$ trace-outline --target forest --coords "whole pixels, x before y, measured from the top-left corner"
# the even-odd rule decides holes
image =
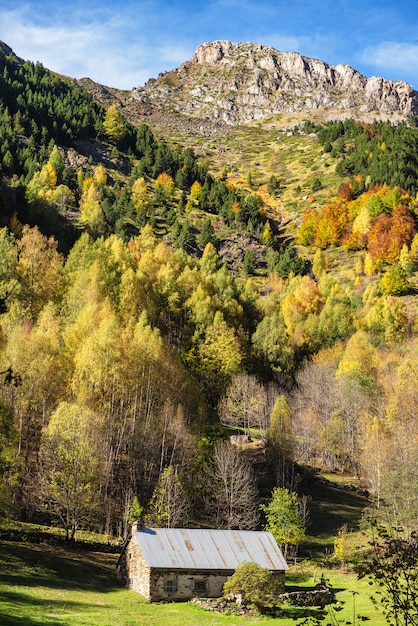
[[[300,488],[301,468],[317,468],[354,477],[367,489],[375,516],[392,524],[415,528],[418,510],[417,473],[418,328],[416,295],[418,274],[417,128],[413,121],[392,128],[389,124],[330,123],[315,129],[317,140],[334,161],[342,183],[322,206],[302,206],[288,234],[284,220],[272,210],[277,191],[274,175],[257,185],[243,175],[238,183],[226,169],[217,177],[192,150],[157,139],[147,125],[132,126],[115,104],[105,110],[73,81],[52,74],[40,64],[23,63],[0,52],[0,516],[62,524],[71,539],[82,527],[122,538],[139,511],[154,525],[258,529],[273,493],[282,488],[297,500],[302,515],[308,505]],[[250,235],[254,244],[242,252],[239,269],[228,265],[221,253],[224,241]],[[253,440],[246,453],[229,443],[230,434],[249,434]]]

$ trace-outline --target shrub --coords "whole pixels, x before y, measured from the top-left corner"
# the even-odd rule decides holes
[[[399,296],[408,293],[410,286],[404,270],[397,265],[389,268],[381,277],[379,283],[381,291],[385,294]]]
[[[266,613],[278,606],[278,596],[282,588],[281,582],[267,569],[263,568],[255,563],[247,562],[237,568],[235,572],[226,582],[224,586],[224,595],[231,595],[240,600],[242,605],[254,608],[261,613]]]

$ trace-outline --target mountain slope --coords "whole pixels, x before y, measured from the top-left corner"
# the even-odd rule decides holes
[[[272,114],[320,109],[335,109],[345,117],[371,117],[399,121],[418,112],[418,94],[406,83],[399,81],[395,82],[379,77],[367,78],[347,65],[330,66],[321,61],[305,57],[297,53],[280,52],[270,47],[252,43],[232,43],[227,40],[200,44],[192,58],[173,70],[159,75],[158,79],[151,79],[142,87],[135,88],[131,93],[131,98],[145,106],[162,111],[169,111],[195,117],[234,125],[246,123]]]

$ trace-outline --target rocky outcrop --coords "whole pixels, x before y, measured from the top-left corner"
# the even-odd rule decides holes
[[[360,117],[364,113],[379,112],[382,117],[399,121],[412,114],[418,114],[418,94],[406,83],[399,81],[393,82],[380,77],[367,78],[347,65],[332,66],[318,60],[305,57],[297,53],[280,52],[271,47],[250,43],[232,43],[228,41],[217,41],[200,45],[191,59],[172,71],[150,80],[143,86],[133,90],[131,96],[133,100],[161,110],[171,110],[185,115],[233,124],[241,124],[273,114],[318,109],[334,109],[347,111],[352,117]]]
[[[23,63],[23,59],[20,59],[22,58],[16,56],[16,55],[10,46],[8,46],[5,42],[1,41],[0,42],[0,50],[7,56],[13,56],[19,63]]]
[[[2,41],[0,41],[0,51],[1,49],[4,53],[4,54],[8,56],[8,55],[13,54],[13,50],[6,44]]]

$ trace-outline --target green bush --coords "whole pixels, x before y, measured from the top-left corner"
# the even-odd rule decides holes
[[[254,563],[247,562],[236,569],[234,574],[227,580],[224,586],[224,596],[233,596],[238,599],[242,605],[256,609],[259,613],[267,613],[278,606],[278,596],[282,590],[282,583],[273,575],[271,571]]]
[[[379,283],[381,290],[384,294],[401,296],[408,293],[410,286],[404,270],[398,266],[392,266],[381,276]]]

